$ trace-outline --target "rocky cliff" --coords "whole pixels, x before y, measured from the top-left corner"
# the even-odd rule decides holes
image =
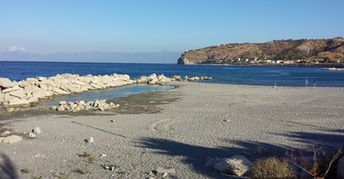
[[[184,52],[178,60],[178,64],[333,64],[344,63],[344,38],[334,38],[332,39],[315,39],[309,40],[305,39],[295,40],[278,40],[262,43],[242,43],[240,44],[236,43],[213,46]]]

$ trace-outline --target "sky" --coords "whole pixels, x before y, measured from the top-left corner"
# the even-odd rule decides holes
[[[27,52],[40,54],[62,52],[87,52],[91,51],[112,52],[158,52],[162,51],[177,52],[219,44],[238,42],[262,42],[281,39],[320,38],[330,38],[344,36],[344,0],[338,0],[195,0],[103,0],[99,1],[91,0],[60,0],[56,1],[48,0],[2,0],[0,4],[0,52]]]

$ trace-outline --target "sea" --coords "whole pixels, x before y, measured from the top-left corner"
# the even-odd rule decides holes
[[[189,65],[167,64],[151,64],[129,63],[89,63],[67,62],[24,62],[0,61],[0,77],[10,78],[12,80],[22,80],[31,77],[43,76],[47,77],[65,73],[84,75],[90,74],[95,75],[102,75],[118,73],[121,74],[127,74],[134,78],[144,75],[149,75],[153,73],[160,74],[167,76],[177,75],[200,76],[206,76],[213,77],[213,80],[207,81],[201,81],[207,83],[235,84],[248,85],[281,86],[295,86],[299,87],[307,85],[321,87],[344,87],[344,71],[328,71],[321,67],[311,66],[302,67],[290,66],[249,66],[227,65]]]

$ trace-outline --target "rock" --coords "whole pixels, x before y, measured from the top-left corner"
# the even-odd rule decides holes
[[[12,135],[5,137],[1,137],[0,139],[0,143],[7,143],[9,144],[19,142],[23,140],[24,139],[20,136],[16,135]]]
[[[108,104],[106,101],[107,100],[96,100],[95,102],[91,101],[87,102],[83,101],[77,102],[69,102],[61,101],[58,106],[56,106],[52,107],[53,110],[62,111],[77,112],[85,110],[101,111],[105,111],[110,109],[118,107],[120,105],[116,105],[113,103]]]
[[[24,92],[25,91],[21,88],[17,89],[19,90],[12,91],[8,93],[10,96],[16,97],[20,99],[25,99],[26,95]]]
[[[171,80],[171,79],[167,77],[162,74],[163,75],[159,75],[158,78],[160,84],[170,82]]]
[[[115,120],[110,120],[111,123],[115,123]]]
[[[182,79],[183,78],[179,75],[174,75],[172,78],[177,81],[181,81]]]
[[[0,133],[0,136],[5,136],[10,134],[11,132],[9,130],[5,130],[7,131],[2,131],[4,132]]]
[[[4,89],[12,87],[18,84],[16,83],[18,82],[13,82],[9,79],[7,78],[0,78],[0,88],[6,88]]]
[[[48,79],[45,77],[37,77],[38,82],[39,81],[43,81]]]
[[[151,74],[149,77],[148,75],[148,79],[153,80],[151,79],[157,78],[157,75],[155,73]]]
[[[175,175],[176,173],[175,169],[171,168],[158,167],[156,170],[152,170],[149,174],[149,178],[165,178],[169,176],[170,175]]]
[[[15,98],[17,97],[12,97],[12,98],[8,100],[6,106],[19,106],[28,105],[30,104],[27,100],[23,99]]]
[[[60,100],[59,105],[66,105],[68,103],[65,101],[61,101]]]
[[[240,155],[236,155],[229,158],[211,158],[210,161],[209,159],[205,165],[206,167],[210,167],[214,169],[223,173],[229,174],[237,176],[243,176],[253,165],[254,164],[245,157]]]
[[[55,109],[58,111],[65,111],[65,107],[63,106],[59,106]]]
[[[59,88],[54,88],[51,90],[54,94],[61,95],[69,94],[69,93]]]
[[[28,137],[33,138],[37,137],[36,136],[36,134],[32,132],[31,131],[28,135]]]
[[[79,105],[85,105],[85,101],[81,101],[80,100]]]
[[[153,85],[157,84],[159,82],[158,78],[155,78],[151,79],[148,83],[148,84]]]
[[[35,127],[37,128],[32,129],[32,132],[36,134],[41,134],[41,129],[39,127]]]
[[[337,178],[340,179],[344,179],[344,156],[342,156],[339,160],[337,164]]]
[[[7,108],[6,111],[9,112],[14,112],[16,110],[13,108]]]
[[[94,142],[94,138],[93,137],[89,137],[91,138],[84,140],[88,143],[93,143]]]
[[[14,86],[10,87],[3,90],[2,89],[2,93],[8,93],[22,89],[17,85]]]

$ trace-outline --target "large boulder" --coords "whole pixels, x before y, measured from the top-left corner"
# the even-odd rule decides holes
[[[181,81],[182,79],[183,78],[179,75],[175,75],[171,78],[174,79],[176,81]]]
[[[21,88],[17,89],[19,90],[12,91],[8,93],[10,96],[16,97],[20,99],[25,99],[26,97],[26,95],[23,89]]]
[[[167,77],[162,74],[163,75],[159,75],[158,77],[159,83],[166,83],[171,81],[171,79]]]
[[[5,106],[26,106],[30,104],[28,100],[24,99],[20,99],[15,97],[10,98],[7,102],[6,104],[5,102]]]
[[[148,79],[152,80],[153,79],[157,78],[157,75],[155,73],[151,74],[149,77],[148,75]]]
[[[21,89],[18,85],[16,85],[11,87],[10,87],[2,90],[2,93],[7,93]]]
[[[152,78],[148,83],[148,84],[153,85],[157,84],[159,82],[158,78]]]
[[[41,99],[47,97],[53,96],[54,93],[49,90],[45,90],[36,86],[29,85],[31,86],[26,86],[24,89],[24,90],[27,95],[27,96],[36,98]]]
[[[9,88],[13,86],[17,85],[17,82],[12,82],[10,79],[6,78],[0,78],[0,88]]]
[[[210,167],[222,173],[238,176],[243,176],[246,172],[250,171],[249,170],[253,165],[254,164],[245,157],[241,155],[235,155],[228,158],[211,158],[210,161],[209,159],[205,165],[206,167]]]

